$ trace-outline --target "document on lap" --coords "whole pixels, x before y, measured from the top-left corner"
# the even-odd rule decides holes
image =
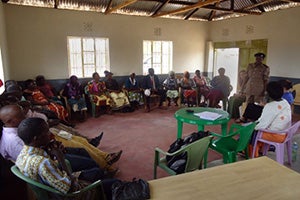
[[[215,120],[221,117],[222,115],[217,113],[206,111],[198,113],[194,113],[194,115],[200,117],[201,119],[210,120]]]

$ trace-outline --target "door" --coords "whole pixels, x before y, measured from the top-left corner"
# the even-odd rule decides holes
[[[225,75],[229,77],[230,78],[230,82],[233,88],[232,92],[231,92],[230,96],[234,94],[237,90],[238,78],[238,73],[239,53],[239,48],[216,48],[214,54],[214,65],[213,76],[217,76],[218,74],[218,69],[222,67],[225,68]]]

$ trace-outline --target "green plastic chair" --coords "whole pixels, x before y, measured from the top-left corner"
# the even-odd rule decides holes
[[[88,199],[99,199],[104,200],[106,199],[102,185],[101,180],[99,180],[81,189],[81,190],[70,193],[64,194],[57,190],[47,185],[45,185],[30,178],[26,176],[20,172],[16,165],[15,165],[11,167],[11,171],[18,177],[27,183],[29,187],[34,193],[37,199],[38,200],[62,199],[80,199],[81,197],[85,197],[82,199],[86,199],[86,196],[91,194],[87,194],[88,191],[92,189],[97,188],[97,192],[92,192],[92,196],[88,196]],[[50,196],[49,193],[53,193]],[[55,196],[55,198],[52,197]]]
[[[194,142],[188,145],[173,153],[169,153],[164,151],[159,148],[155,148],[154,172],[154,179],[158,178],[157,177],[157,167],[159,167],[166,171],[168,174],[172,175],[176,175],[176,172],[171,169],[167,166],[166,156],[174,156],[179,155],[182,153],[187,152],[187,160],[185,169],[184,173],[200,169],[202,169],[202,160],[206,161],[203,164],[205,169],[207,163],[206,163],[209,144],[210,144],[213,137],[212,136],[208,136]]]
[[[222,154],[223,156],[223,162],[225,163],[229,163],[236,162],[237,153],[242,151],[245,152],[245,156],[247,160],[249,157],[248,149],[248,145],[255,127],[255,123],[249,123],[251,124],[244,125],[232,124],[229,132],[228,135],[224,136],[214,133],[211,132],[211,135],[218,137],[215,141],[214,139],[210,145],[210,148]]]

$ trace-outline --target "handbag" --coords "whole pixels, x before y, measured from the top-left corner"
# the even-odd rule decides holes
[[[150,191],[148,182],[146,180],[133,178],[133,180],[131,181],[123,181],[119,180],[115,182],[112,186],[112,200],[142,200],[149,199],[150,197]]]

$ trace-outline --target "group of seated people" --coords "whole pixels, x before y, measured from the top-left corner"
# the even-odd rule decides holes
[[[55,94],[50,85],[46,86],[42,76],[37,76],[37,85],[34,80],[26,80],[24,83],[24,90],[14,81],[7,81],[5,85],[5,91],[1,97],[0,118],[1,122],[0,141],[0,154],[5,159],[14,162],[22,172],[27,174],[33,179],[40,180],[40,178],[51,186],[64,193],[78,189],[77,180],[83,180],[87,182],[93,182],[101,179],[107,198],[111,200],[111,186],[117,179],[113,178],[120,170],[113,165],[121,158],[122,150],[112,153],[105,152],[99,149],[99,145],[103,136],[103,132],[96,137],[91,139],[76,131],[70,124],[67,111],[60,99]],[[86,107],[85,103],[80,104],[80,100],[82,96],[74,92],[74,88],[80,86],[71,82],[78,79],[72,75],[70,83],[65,86],[66,95],[70,95],[69,101],[76,100],[78,110],[85,111]],[[69,173],[65,174],[66,170],[62,164],[64,159],[68,160],[73,174]],[[43,94],[44,88],[48,88],[48,93]],[[58,175],[62,177],[57,180],[52,178]],[[62,165],[58,167],[56,160]],[[66,89],[68,86],[70,90]],[[49,137],[49,140],[45,139]]]
[[[37,76],[35,81],[30,79],[25,81],[23,91],[15,81],[7,81],[5,85],[5,92],[1,98],[0,118],[1,122],[0,143],[0,153],[4,158],[15,162],[21,172],[36,180],[40,179],[51,186],[64,193],[80,189],[80,180],[91,182],[101,179],[107,199],[111,199],[111,185],[118,180],[113,177],[120,170],[112,165],[120,159],[123,150],[112,153],[108,153],[100,150],[99,146],[103,133],[92,139],[85,137],[69,125],[68,114],[62,100],[51,86],[45,80],[44,76]],[[85,88],[93,97],[94,103],[99,106],[104,106],[109,110],[126,106],[133,106],[132,102],[145,103],[148,109],[150,95],[154,93],[160,95],[160,107],[166,98],[169,105],[173,102],[177,105],[178,99],[182,97],[189,106],[200,99],[197,95],[201,94],[213,104],[228,97],[230,92],[230,80],[225,74],[224,68],[219,69],[219,76],[214,77],[210,83],[215,87],[209,87],[206,78],[200,75],[200,71],[196,70],[194,78],[190,78],[189,72],[184,72],[183,77],[180,81],[177,80],[173,71],[169,72],[169,77],[160,84],[157,76],[151,67],[148,75],[144,77],[143,87],[141,88],[133,73],[127,79],[124,86],[126,90],[121,90],[116,80],[112,78],[113,73],[106,71],[105,81],[101,81],[98,72],[93,73],[93,78]],[[257,121],[256,129],[284,130],[290,126],[291,118],[291,110],[290,105],[293,101],[293,97],[290,91],[291,83],[285,79],[280,81],[268,83],[266,90],[269,98],[268,103],[255,110],[251,110],[251,103],[248,107],[240,121],[244,123],[248,120]],[[82,95],[83,90],[76,76],[71,76],[69,81],[64,88],[63,94],[67,97],[69,103],[74,111],[87,111],[85,100]],[[282,137],[271,136],[266,134],[267,137],[280,142]],[[246,114],[248,108],[250,115],[257,111],[255,119]],[[66,167],[65,159],[69,161],[72,172]],[[52,117],[53,112],[56,117]],[[53,179],[54,174],[57,179]],[[55,161],[59,162],[60,166]]]
[[[153,68],[150,68],[147,75],[144,80],[144,84],[146,100],[146,107],[149,111],[148,100],[151,93],[157,94],[161,97],[159,106],[161,106],[163,101],[167,99],[169,107],[172,101],[178,106],[178,100],[179,98],[181,103],[189,107],[196,106],[206,106],[216,108],[218,108],[220,100],[224,101],[223,102],[223,109],[227,110],[226,109],[226,105],[227,99],[232,89],[230,82],[229,77],[225,76],[225,69],[221,67],[218,71],[219,75],[214,77],[210,82],[208,78],[201,75],[200,70],[196,70],[193,78],[190,77],[190,73],[186,70],[183,74],[183,77],[180,79],[176,79],[174,71],[170,71],[168,77],[160,85],[157,75],[154,74]]]

